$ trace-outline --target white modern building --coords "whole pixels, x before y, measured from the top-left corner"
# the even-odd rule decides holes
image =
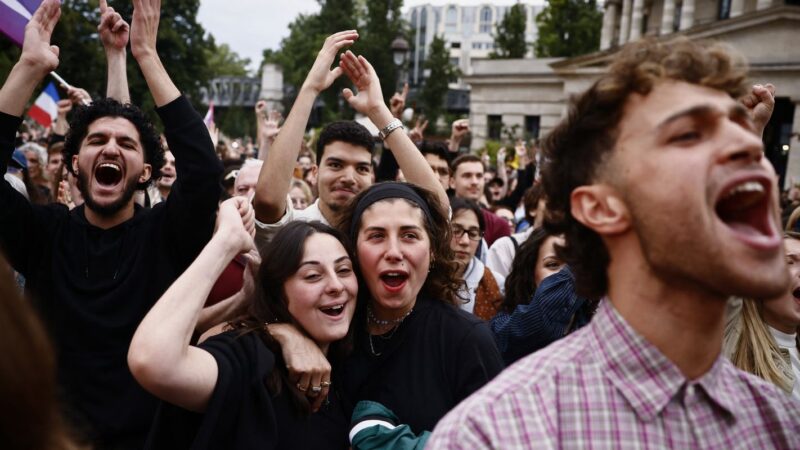
[[[461,70],[463,75],[471,74],[472,58],[487,58],[494,49],[494,41],[493,34],[497,25],[503,18],[506,13],[515,3],[507,2],[489,2],[475,6],[463,6],[456,2],[440,5],[425,4],[409,8],[404,17],[409,22],[411,31],[410,39],[409,83],[413,86],[418,86],[424,81],[426,74],[423,67],[431,43],[435,35],[443,37],[450,52],[451,62]],[[521,2],[525,8],[527,20],[526,41],[532,44],[537,38],[535,19],[544,6],[544,0],[533,2]],[[464,88],[463,83],[455,83],[454,88]],[[534,56],[531,48],[529,56]]]

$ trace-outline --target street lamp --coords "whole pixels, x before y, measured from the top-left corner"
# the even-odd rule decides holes
[[[390,47],[392,51],[394,64],[399,68],[405,63],[406,55],[409,49],[409,45],[407,41],[402,37],[399,36],[393,40]]]

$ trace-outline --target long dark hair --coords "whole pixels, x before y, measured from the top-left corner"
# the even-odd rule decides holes
[[[510,314],[519,304],[526,304],[530,302],[537,288],[534,275],[535,269],[543,243],[554,234],[549,233],[543,228],[538,228],[521,244],[514,257],[510,272],[505,282],[505,299],[500,309]]]
[[[421,290],[422,294],[431,299],[443,301],[450,304],[457,305],[461,303],[458,293],[461,282],[457,274],[457,263],[450,245],[452,237],[447,211],[433,192],[409,183],[403,183],[412,188],[427,204],[431,213],[431,221],[424,220],[424,226],[430,241],[432,256],[430,270]],[[338,229],[346,232],[353,229],[352,224],[358,230],[361,224],[352,222],[356,207],[362,198],[382,183],[378,183],[356,195],[345,208],[337,225]],[[363,277],[359,276],[359,297],[370,296],[369,292],[363,281]],[[361,273],[356,251],[354,266],[359,274]],[[412,202],[408,202],[411,206],[419,207]],[[357,242],[353,242],[353,246],[357,246]],[[403,199],[394,200],[407,201]]]
[[[298,271],[303,258],[305,244],[308,238],[315,234],[329,234],[342,243],[350,258],[354,260],[350,244],[346,236],[337,230],[320,222],[293,221],[281,229],[263,251],[262,260],[257,283],[259,287],[256,298],[251,302],[247,315],[232,325],[244,333],[256,332],[270,350],[274,353],[276,360],[275,368],[266,381],[268,388],[273,395],[279,395],[283,389],[287,389],[296,411],[306,415],[310,413],[310,405],[306,396],[295,389],[293,384],[289,381],[285,362],[283,360],[280,344],[264,329],[267,323],[282,323],[293,324],[300,332],[305,331],[289,313],[287,300],[283,287],[285,282]],[[352,348],[352,332],[348,331],[346,337],[339,341],[332,343],[329,349],[328,358],[332,364],[342,359]]]

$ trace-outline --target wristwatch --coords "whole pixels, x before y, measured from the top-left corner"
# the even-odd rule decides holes
[[[388,136],[390,134],[395,130],[403,127],[402,121],[398,119],[394,119],[382,129],[379,132],[379,136],[381,140],[385,140]]]

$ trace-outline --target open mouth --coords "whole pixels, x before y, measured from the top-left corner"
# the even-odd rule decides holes
[[[345,303],[336,305],[320,308],[320,311],[329,316],[334,317],[338,317],[343,313],[345,308]]]
[[[408,279],[408,273],[401,271],[387,271],[380,274],[379,278],[388,291],[398,291],[402,289]]]
[[[95,178],[100,185],[109,187],[117,185],[122,179],[122,172],[120,166],[114,163],[102,163],[95,169]]]
[[[715,205],[715,210],[720,220],[738,236],[747,242],[758,247],[772,247],[780,244],[780,238],[777,234],[772,218],[770,205],[771,199],[769,182],[764,179],[751,179],[735,182],[722,191]]]
[[[794,298],[796,301],[800,301],[800,287],[796,287],[792,292],[792,294]]]

